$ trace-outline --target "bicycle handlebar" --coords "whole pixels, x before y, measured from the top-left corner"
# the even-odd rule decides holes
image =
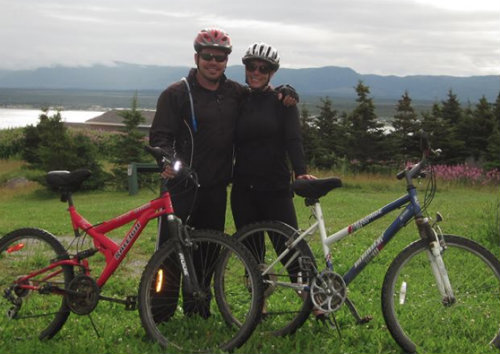
[[[156,160],[160,168],[160,171],[163,172],[167,166],[171,166],[175,172],[177,176],[185,176],[191,179],[197,183],[197,177],[195,171],[188,166],[184,164],[179,160],[172,159],[171,155],[163,149],[159,147],[153,147],[145,144],[145,150],[153,156]]]
[[[437,156],[441,153],[441,149],[432,150],[428,135],[425,131],[421,131],[420,134],[421,141],[420,144],[422,152],[422,157],[420,161],[409,169],[401,170],[403,171],[398,172],[396,176],[398,180],[400,180],[406,177],[410,179],[417,177],[425,177],[425,173],[421,171],[423,167],[427,164],[427,160],[430,154]]]

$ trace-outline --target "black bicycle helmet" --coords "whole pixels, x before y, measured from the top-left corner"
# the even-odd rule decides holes
[[[265,61],[269,63],[272,67],[274,72],[279,69],[280,62],[280,58],[277,49],[265,43],[261,42],[257,42],[250,45],[242,59],[243,64],[247,64],[250,60],[257,59]]]

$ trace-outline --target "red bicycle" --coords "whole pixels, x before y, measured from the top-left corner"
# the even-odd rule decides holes
[[[51,338],[60,330],[72,312],[79,315],[91,314],[100,300],[119,302],[132,311],[138,307],[141,321],[148,335],[164,346],[169,346],[169,352],[178,350],[192,352],[222,350],[227,351],[240,346],[247,340],[260,320],[263,303],[263,284],[258,266],[248,250],[230,237],[220,232],[208,230],[195,230],[183,224],[175,214],[168,189],[160,197],[112,219],[91,225],[76,209],[72,195],[91,174],[89,170],[81,169],[74,171],[52,171],[47,174],[47,183],[61,193],[61,201],[68,203],[74,236],[78,241],[90,236],[93,246],[71,254],[53,234],[38,228],[23,228],[11,232],[0,239],[0,305],[5,307],[7,316],[0,316],[0,327],[4,336],[13,333],[27,337],[35,335],[42,339]],[[138,295],[120,299],[102,295],[103,288],[130,250],[150,220],[157,218],[166,215],[170,237],[153,255],[144,269],[140,282]],[[93,276],[88,259],[97,253],[104,255],[105,265],[98,277]],[[105,234],[129,223],[133,223],[119,245]],[[170,162],[165,152],[159,148],[146,147],[159,163],[161,171]],[[186,168],[183,175],[196,183],[196,175]]]

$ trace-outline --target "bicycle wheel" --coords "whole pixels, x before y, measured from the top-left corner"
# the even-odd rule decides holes
[[[46,231],[33,228],[26,228],[13,231],[0,239],[0,291],[1,295],[0,304],[5,311],[0,317],[0,331],[5,337],[16,338],[28,338],[32,336],[37,336],[41,339],[48,339],[54,336],[61,328],[68,318],[70,311],[63,296],[52,293],[48,289],[48,285],[56,285],[63,289],[74,277],[73,268],[69,266],[58,267],[30,278],[26,284],[36,287],[41,287],[43,290],[30,290],[26,288],[22,288],[15,282],[19,278],[47,266],[55,259],[68,258],[68,254],[58,240]],[[53,277],[47,278],[50,273]]]
[[[442,256],[456,300],[453,304],[444,304],[431,269],[428,254],[428,247],[423,240],[417,241],[408,246],[394,259],[387,272],[382,286],[382,310],[388,328],[396,342],[407,352],[447,352],[476,353],[497,352],[489,342],[493,342],[496,347],[500,347],[500,262],[487,250],[473,241],[458,236],[446,235],[444,237],[447,247]]]
[[[276,263],[267,274],[263,274],[265,303],[264,318],[258,330],[277,336],[292,334],[306,321],[313,307],[309,291],[302,290],[306,284],[307,288],[315,274],[316,265],[313,254],[307,243],[302,240],[295,247],[291,248],[284,258]],[[248,248],[256,259],[262,273],[266,270],[298,235],[298,231],[286,224],[275,221],[267,221],[247,225],[239,230],[234,237]]]
[[[229,351],[242,345],[250,336],[260,319],[263,303],[263,285],[257,265],[248,250],[227,235],[214,231],[201,231],[191,232],[192,250],[191,256],[196,264],[197,277],[202,288],[199,294],[192,294],[186,290],[186,284],[182,284],[181,267],[185,267],[185,262],[180,262],[175,250],[174,241],[169,240],[156,252],[148,263],[141,278],[139,293],[139,311],[141,320],[146,331],[151,338],[168,348],[168,352],[204,352]],[[212,293],[218,299],[221,295],[224,291],[225,298],[236,312],[238,323],[227,321],[219,310],[217,301],[212,301]]]

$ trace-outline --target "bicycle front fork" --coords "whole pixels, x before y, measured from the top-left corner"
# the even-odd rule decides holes
[[[427,252],[432,271],[442,298],[443,305],[448,306],[454,304],[456,300],[453,291],[443,259],[443,253],[446,246],[442,237],[442,234],[437,233],[435,227],[441,232],[438,226],[432,227],[428,217],[420,217],[416,219],[417,227],[421,238],[427,242],[429,248]],[[441,221],[442,219],[438,213],[437,221]]]
[[[188,293],[195,295],[200,293],[200,286],[197,277],[192,255],[192,244],[189,237],[188,231],[182,223],[181,219],[174,215],[172,214],[167,216],[168,232],[175,241],[175,249],[184,279],[184,286]]]

